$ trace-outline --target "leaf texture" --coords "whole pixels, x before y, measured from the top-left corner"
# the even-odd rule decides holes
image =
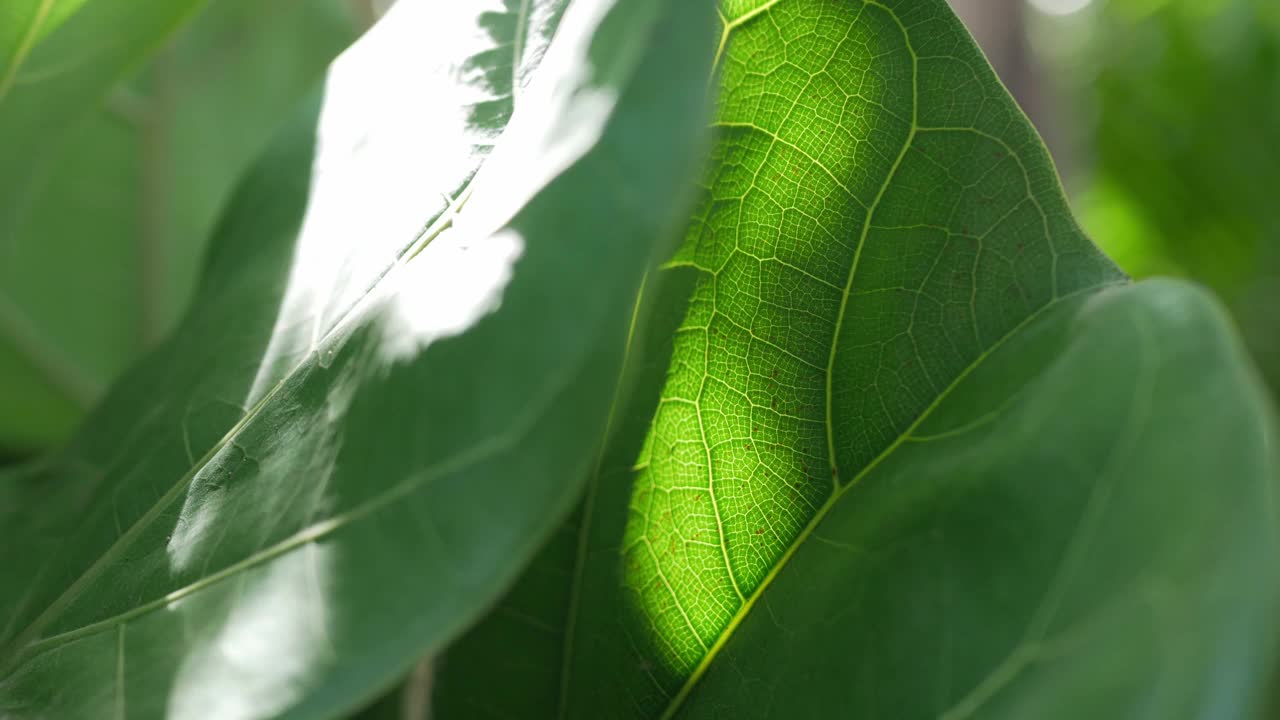
[[[526,645],[499,647],[524,617],[531,653],[560,653],[559,669],[510,667],[530,701],[508,700],[491,714],[519,717],[826,717],[845,714],[898,717],[1196,717],[1249,712],[1265,684],[1277,592],[1274,427],[1253,373],[1217,304],[1198,290],[1163,281],[1132,286],[1075,225],[1044,147],[944,2],[796,0],[729,2],[722,3],[718,134],[706,190],[682,247],[666,268],[695,277],[678,329],[633,351],[630,365],[647,377],[592,479],[573,550],[550,546],[525,581],[442,662],[441,717],[493,706],[479,657],[523,656]],[[550,569],[567,580],[568,591],[548,589]]]
[[[40,510],[3,528],[0,654],[0,712],[7,716],[327,717],[363,703],[416,660],[451,640],[503,590],[571,506],[602,431],[630,323],[637,322],[632,297],[651,261],[666,253],[685,212],[705,126],[711,8],[695,2],[577,2],[561,19],[551,5],[480,8],[402,1],[331,70],[311,188],[287,171],[312,151],[309,133],[293,129],[247,182],[221,226],[198,299],[173,338],[117,386],[65,452],[34,472],[5,478],[4,496]],[[505,65],[521,82],[495,83],[490,72],[519,28],[527,59]],[[449,54],[460,37],[474,39],[470,62]],[[495,34],[492,14],[508,9],[516,20]],[[559,21],[553,42],[537,45],[547,23]],[[695,71],[680,82],[675,67]]]

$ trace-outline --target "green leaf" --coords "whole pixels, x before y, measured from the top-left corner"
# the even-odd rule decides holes
[[[1077,51],[1099,67],[1088,80],[1067,75],[1079,84],[1075,92],[1098,114],[1091,124],[1096,157],[1084,198],[1093,202],[1082,207],[1082,221],[1110,253],[1130,249],[1135,276],[1150,273],[1152,265],[1169,267],[1212,288],[1228,305],[1273,392],[1280,393],[1280,330],[1274,310],[1280,298],[1280,209],[1270,189],[1280,183],[1280,35],[1280,5],[1266,0],[1229,0],[1211,5],[1185,0],[1153,4],[1107,0],[1086,31],[1088,42]],[[1111,222],[1115,214],[1123,214],[1136,229]]]
[[[676,333],[634,345],[628,363],[642,378],[635,399],[610,421],[618,430],[592,477],[573,548],[553,543],[494,613],[443,657],[437,692],[439,717],[970,717],[1242,717],[1258,708],[1276,638],[1278,589],[1275,427],[1260,386],[1223,313],[1204,292],[1168,280],[1130,285],[1075,225],[1042,143],[942,0],[835,3],[827,0],[722,4],[721,97],[708,187],[683,245],[666,271],[696,276]],[[516,697],[499,697],[491,690],[495,665]]]
[[[131,0],[96,0],[92,2],[20,1],[5,6],[4,34],[0,41],[0,142],[5,150],[5,163],[0,172],[0,328],[0,380],[10,410],[0,414],[0,435],[7,446],[38,446],[61,434],[96,393],[95,383],[43,335],[43,324],[81,329],[91,323],[60,318],[28,318],[30,307],[65,309],[66,302],[48,302],[48,289],[26,299],[24,289],[35,283],[20,271],[26,264],[22,255],[34,248],[62,247],[48,237],[19,242],[22,224],[76,133],[108,91],[131,68],[138,64],[203,2],[199,0],[178,0],[162,3],[138,3]],[[113,155],[120,138],[108,135],[98,153],[116,164],[121,159]],[[94,268],[102,270],[113,266],[94,255]],[[101,304],[112,304],[113,297],[93,291]]]
[[[0,203],[0,394],[8,399],[0,415],[0,446],[27,451],[61,442],[106,386],[168,330],[189,301],[207,238],[234,185],[285,118],[315,84],[329,62],[352,38],[354,29],[343,0],[260,2],[236,0],[214,3],[126,83],[117,83],[203,3],[128,3],[94,0],[47,41],[20,73],[10,98],[0,97],[0,143],[7,149],[0,184],[6,191]],[[91,298],[95,309],[86,313],[85,298]]]
[[[602,433],[629,326],[644,324],[632,300],[650,263],[668,252],[687,208],[705,129],[712,8],[683,0],[575,2],[560,21],[560,5],[512,3],[506,14],[477,13],[473,7],[404,0],[335,64],[329,77],[311,189],[291,170],[310,153],[309,133],[293,128],[243,185],[219,229],[196,302],[174,336],[116,386],[65,452],[34,472],[0,480],[0,496],[25,512],[0,534],[0,713],[7,717],[328,716],[362,705],[425,654],[440,650],[491,604],[573,505]]]
[[[63,22],[83,4],[86,0],[9,0],[0,10],[0,101],[12,89],[24,64],[38,43]]]

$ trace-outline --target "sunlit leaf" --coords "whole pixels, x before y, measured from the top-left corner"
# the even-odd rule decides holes
[[[1214,300],[1198,289],[1166,281],[1130,285],[1074,223],[1041,142],[943,1],[776,0],[724,3],[718,138],[704,196],[682,247],[664,272],[694,277],[675,334],[634,343],[629,363],[647,380],[610,422],[618,429],[592,478],[583,510],[490,617],[440,660],[439,717],[878,717],[911,718],[1245,717],[1265,689],[1278,621],[1274,426],[1248,361]],[[496,668],[515,695],[490,692]]]
[[[493,601],[573,505],[601,436],[630,326],[644,326],[632,299],[652,261],[669,252],[688,207],[705,129],[712,7],[685,1],[578,1],[560,18],[563,3],[488,8],[403,0],[333,66],[319,128],[311,190],[287,169],[312,150],[306,132],[293,128],[241,189],[220,227],[199,294],[175,335],[115,388],[66,451],[33,472],[6,479],[2,497],[27,511],[7,513],[0,540],[0,711],[5,717],[326,717],[361,704],[426,654],[453,639]]]

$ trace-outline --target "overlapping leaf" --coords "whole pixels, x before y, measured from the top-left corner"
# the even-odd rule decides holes
[[[278,172],[311,152],[307,132],[288,132],[285,141],[246,184],[220,229],[199,296],[174,338],[117,386],[68,450],[37,471],[5,479],[1,497],[40,510],[3,528],[0,711],[7,716],[326,717],[365,699],[418,658],[451,639],[500,592],[573,502],[603,428],[628,329],[641,321],[631,300],[647,268],[683,218],[703,132],[711,7],[687,2],[576,2],[561,20],[562,2],[476,8],[404,0],[333,68],[320,124],[315,174],[309,193],[295,176]]]
[[[1239,717],[1257,708],[1277,627],[1276,460],[1270,411],[1224,316],[1203,292],[1165,281],[1131,286],[1074,223],[1044,148],[943,1],[732,0],[722,4],[720,131],[706,192],[681,250],[665,271],[693,277],[674,332],[638,342],[630,360],[648,387],[612,423],[620,429],[593,476],[583,512],[493,614],[442,660],[439,716],[485,712],[506,717]],[[516,697],[488,694],[494,661]]]

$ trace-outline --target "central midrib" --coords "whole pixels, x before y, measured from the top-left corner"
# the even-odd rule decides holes
[[[469,198],[483,164],[452,200],[445,196],[446,208],[417,233],[397,259],[375,281],[364,294],[351,305],[316,343],[315,348],[287,373],[213,446],[150,508],[33,621],[0,651],[0,677],[19,664],[33,647],[76,638],[118,622],[122,623],[170,601],[176,596],[185,596],[293,547],[320,537],[384,506],[400,495],[405,487],[416,487],[421,479],[416,476],[388,490],[382,497],[346,513],[312,525],[230,566],[128,611],[37,641],[34,636],[73,601],[84,586],[93,581],[102,570],[192,482],[196,474],[252,422],[316,351],[334,337],[369,299],[378,296],[374,291],[385,284],[432,241],[450,227]],[[523,434],[525,423],[516,423],[516,432],[503,434],[496,442],[478,445],[442,464],[437,470],[464,465],[515,435]],[[516,47],[522,45],[525,33],[521,29],[527,21],[528,0],[522,0],[515,40]],[[547,384],[553,397],[569,383],[572,373],[567,373],[557,382]],[[515,106],[519,54],[512,62],[512,102]],[[637,317],[633,314],[624,353],[624,366],[629,354]],[[644,286],[643,278],[633,312],[638,312]],[[769,0],[769,6],[781,0]]]
[[[525,27],[529,6],[531,0],[521,0],[517,15],[515,33],[513,44],[513,55],[511,71],[511,92],[513,109],[520,89],[520,70],[525,42]]]
[[[0,672],[6,672],[24,658],[26,648],[45,625],[72,602],[80,590],[99,575],[105,566],[129,545],[194,479],[195,475],[253,421],[287,383],[307,362],[314,353],[313,349],[274,385],[232,428],[195,463],[191,469],[123,534],[31,623],[0,651],[0,658],[10,656],[9,662],[0,661]],[[412,260],[433,240],[450,227],[470,196],[474,181],[467,183],[452,201],[446,196],[446,207],[437,218],[427,223],[405,247],[399,258],[386,269],[366,292],[349,307],[317,342],[316,347],[322,347],[342,329],[350,319],[359,315],[358,311],[371,298],[377,296],[376,289],[387,284],[390,278]],[[523,42],[522,26],[527,19],[528,0],[522,0],[513,51],[518,52],[512,63],[512,102],[514,107],[518,82],[519,50]],[[0,82],[0,101],[4,96],[4,86]]]
[[[891,444],[864,467],[846,484],[834,490],[778,561],[737,612],[661,716],[661,720],[671,720],[725,645],[759,599],[794,555],[846,493],[861,482],[885,461],[926,422],[948,397],[991,356],[1031,324],[1062,303],[1078,296],[1101,291],[1108,286],[1122,284],[1127,281],[1113,281],[1086,287],[1054,298],[1031,313],[976,357],[935,399]]]

